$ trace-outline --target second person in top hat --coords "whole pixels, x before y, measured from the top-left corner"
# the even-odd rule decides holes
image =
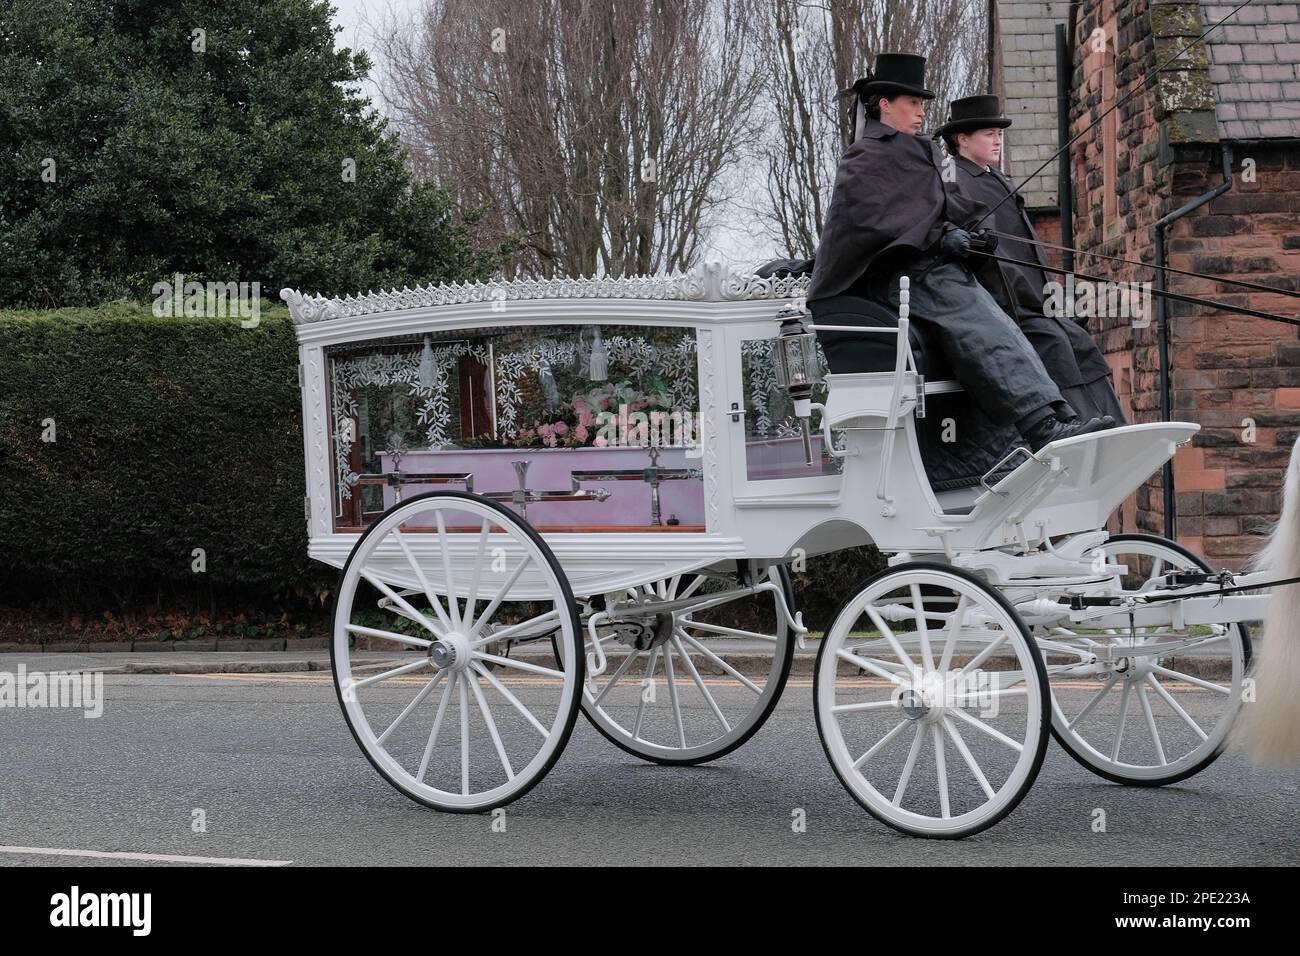
[[[1007,200],[1014,187],[998,168],[1002,150],[1003,132],[1013,121],[1003,115],[997,95],[975,95],[952,101],[948,121],[936,132],[955,162],[959,187],[972,198],[994,211],[986,222],[999,236],[999,254],[1028,264],[1016,265],[972,256],[976,277],[1009,316],[1015,319],[1070,405],[1083,417],[1110,415],[1119,424],[1127,421],[1113,387],[1111,370],[1090,334],[1074,320],[1045,313],[1044,304],[1047,292],[1046,262],[1037,235],[1027,215],[1022,192]]]

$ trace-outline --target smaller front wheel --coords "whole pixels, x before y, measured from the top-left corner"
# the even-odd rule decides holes
[[[871,814],[901,832],[932,838],[960,838],[987,829],[1012,811],[1031,786],[1042,764],[1049,735],[1050,701],[1044,664],[1023,622],[1002,594],[967,572],[940,565],[909,563],[890,568],[869,579],[840,609],[822,641],[815,666],[814,692],[817,727],[832,767],[848,791]]]

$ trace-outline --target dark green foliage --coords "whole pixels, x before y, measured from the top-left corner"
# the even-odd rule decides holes
[[[467,243],[466,222],[456,220],[443,189],[411,181],[396,140],[356,90],[370,67],[365,54],[336,49],[327,3],[306,0],[0,0],[0,305],[42,307],[92,304],[120,297],[149,298],[152,285],[179,272],[191,279],[261,283],[263,294],[273,299],[284,286],[333,294],[486,275],[492,264]],[[344,181],[344,163],[355,161],[355,182]],[[196,30],[203,30],[204,51],[195,51]],[[42,181],[52,159],[55,180]]]
[[[114,303],[95,312],[71,309],[48,313],[0,313],[0,459],[8,492],[0,498],[0,595],[11,605],[26,597],[43,598],[73,610],[138,609],[138,601],[193,604],[206,610],[216,594],[247,601],[254,607],[310,608],[321,589],[331,587],[336,572],[306,558],[303,449],[295,335],[284,308],[270,310],[255,328],[243,329],[236,320],[154,318],[147,307]],[[205,549],[206,572],[191,571],[194,548]],[[55,442],[41,441],[48,419],[53,419]]]

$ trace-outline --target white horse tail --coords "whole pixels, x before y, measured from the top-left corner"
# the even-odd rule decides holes
[[[1300,583],[1272,588],[1269,596],[1263,631],[1262,645],[1254,667],[1256,702],[1244,704],[1239,728],[1242,740],[1252,760],[1257,764],[1293,766],[1300,765]],[[1282,579],[1300,576],[1300,441],[1296,441],[1285,476],[1281,515],[1265,547],[1251,562],[1250,570],[1268,570],[1271,579]]]

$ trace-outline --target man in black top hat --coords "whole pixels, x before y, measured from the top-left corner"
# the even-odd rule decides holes
[[[1042,248],[1026,213],[1023,194],[1007,199],[1015,188],[999,170],[1003,132],[1013,121],[1002,115],[997,95],[976,95],[952,101],[948,122],[937,131],[955,162],[959,187],[969,196],[994,211],[984,222],[999,234],[998,254],[1036,265],[1017,265],[990,260],[970,262],[978,279],[1008,315],[1015,319],[1070,405],[1083,417],[1110,415],[1118,422],[1127,421],[1113,387],[1110,368],[1087,330],[1071,319],[1046,314],[1044,306],[1048,282]]]
[[[855,138],[841,158],[807,296],[814,316],[839,295],[862,296],[897,310],[900,276],[911,277],[911,313],[914,323],[928,328],[958,379],[994,424],[1013,426],[1035,451],[1050,441],[1111,427],[1112,419],[1078,419],[1016,323],[1004,313],[961,262],[971,248],[971,236],[962,226],[987,211],[945,178],[944,159],[935,142],[919,136],[926,104],[935,94],[924,87],[925,58],[910,54],[878,54],[874,71],[856,82]]]

